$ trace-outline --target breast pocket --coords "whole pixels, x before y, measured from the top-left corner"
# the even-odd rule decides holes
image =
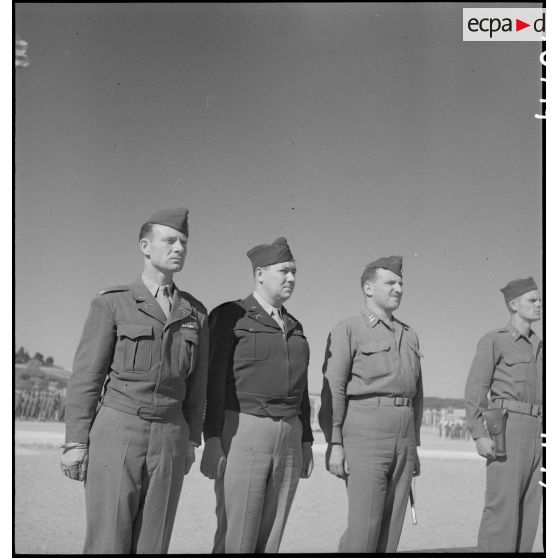
[[[263,360],[267,358],[269,353],[269,336],[273,334],[266,331],[256,330],[253,328],[235,328],[234,332],[237,339],[237,346],[234,355],[235,360]]]
[[[421,363],[421,359],[423,358],[423,355],[418,348],[414,346],[409,343],[408,345],[411,350],[410,354],[411,356],[411,362],[415,371],[418,371],[419,368]]]
[[[367,384],[378,378],[390,374],[394,369],[394,361],[392,345],[387,341],[376,342],[364,344],[359,347],[360,358],[362,366],[361,374],[363,379]]]
[[[517,355],[506,355],[504,358],[505,365],[508,373],[512,378],[514,382],[526,382],[529,377],[529,369],[531,362],[531,357],[527,355],[519,354]]]
[[[121,323],[117,325],[117,343],[115,349],[115,353],[114,366],[117,370],[144,373],[150,369],[152,360],[153,334],[153,327],[147,324],[129,323]]]
[[[193,328],[185,328],[181,328],[180,337],[179,363],[180,371],[188,375],[194,370],[197,360],[199,340],[198,330]]]
[[[310,352],[309,345],[307,339],[303,333],[299,330],[295,330],[290,336],[288,341],[289,347],[289,357],[300,358],[300,361],[308,365],[310,356]]]

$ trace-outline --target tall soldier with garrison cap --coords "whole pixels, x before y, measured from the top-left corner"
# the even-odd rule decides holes
[[[66,399],[66,440],[61,468],[69,478],[85,481],[87,531],[84,553],[167,553],[183,479],[195,460],[194,447],[200,445],[207,378],[208,339],[207,312],[203,305],[188,293],[177,288],[173,281],[173,274],[182,270],[186,256],[188,237],[187,209],[180,208],[156,212],[141,228],[138,242],[144,261],[143,273],[132,283],[106,289],[93,299],[76,354]]]
[[[485,504],[478,535],[478,550],[484,552],[531,552],[538,527],[542,490],[540,484],[542,417],[542,341],[531,328],[532,323],[541,318],[541,301],[538,288],[533,278],[512,280],[501,290],[511,318],[505,326],[487,333],[479,342],[465,388],[465,399],[468,427],[477,446],[478,453],[486,459],[486,481]],[[504,441],[502,456],[496,453],[499,443]]]
[[[307,385],[309,347],[300,323],[282,304],[291,297],[295,284],[296,265],[286,239],[281,236],[271,244],[259,245],[248,251],[254,274],[254,292],[245,299],[222,304],[213,310],[209,316],[210,348],[206,419],[204,425],[205,446],[201,464],[201,472],[215,482],[217,525],[213,552],[220,553],[277,552],[299,480],[310,476],[313,465],[311,444],[313,439],[310,421],[310,406]]]
[[[367,265],[361,277],[361,286],[365,299],[365,308],[360,315],[349,318],[336,325],[329,335],[323,367],[324,381],[319,419],[328,444],[326,463],[330,472],[346,480],[348,496],[348,526],[340,541],[339,552],[395,552],[399,541],[410,491],[412,476],[421,474],[416,446],[420,444],[423,401],[421,359],[417,335],[410,327],[393,316],[400,303],[403,291],[402,258],[397,255],[381,258]]]

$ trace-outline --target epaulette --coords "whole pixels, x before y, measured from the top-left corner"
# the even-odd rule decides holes
[[[128,285],[116,285],[118,286],[113,286],[100,291],[100,292],[97,294],[102,295],[114,292],[119,292],[126,291],[130,290]]]

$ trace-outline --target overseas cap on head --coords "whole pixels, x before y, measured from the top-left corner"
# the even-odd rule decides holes
[[[289,261],[294,261],[294,258],[287,243],[286,237],[279,237],[272,243],[259,245],[254,247],[247,252],[247,255],[251,262],[254,271],[257,267],[264,267],[266,266]]]
[[[180,208],[162,210],[155,213],[145,222],[145,224],[149,223],[154,224],[166,225],[188,236],[188,216],[189,210],[185,208],[179,207]]]
[[[529,277],[524,279],[518,279],[510,281],[506,286],[500,289],[504,296],[505,302],[507,303],[511,300],[527,292],[538,289],[537,285],[532,277]]]
[[[366,266],[361,276],[361,287],[363,286],[368,276],[370,271],[374,269],[381,268],[391,271],[401,277],[402,277],[402,257],[393,255],[386,257],[382,257],[366,265]]]

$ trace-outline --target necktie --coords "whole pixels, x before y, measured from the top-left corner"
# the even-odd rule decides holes
[[[280,315],[278,310],[274,308],[272,311],[271,315],[283,331],[284,331],[284,323]]]
[[[170,313],[171,307],[170,293],[168,287],[167,286],[158,289],[156,298],[164,313],[167,319],[168,319]]]

